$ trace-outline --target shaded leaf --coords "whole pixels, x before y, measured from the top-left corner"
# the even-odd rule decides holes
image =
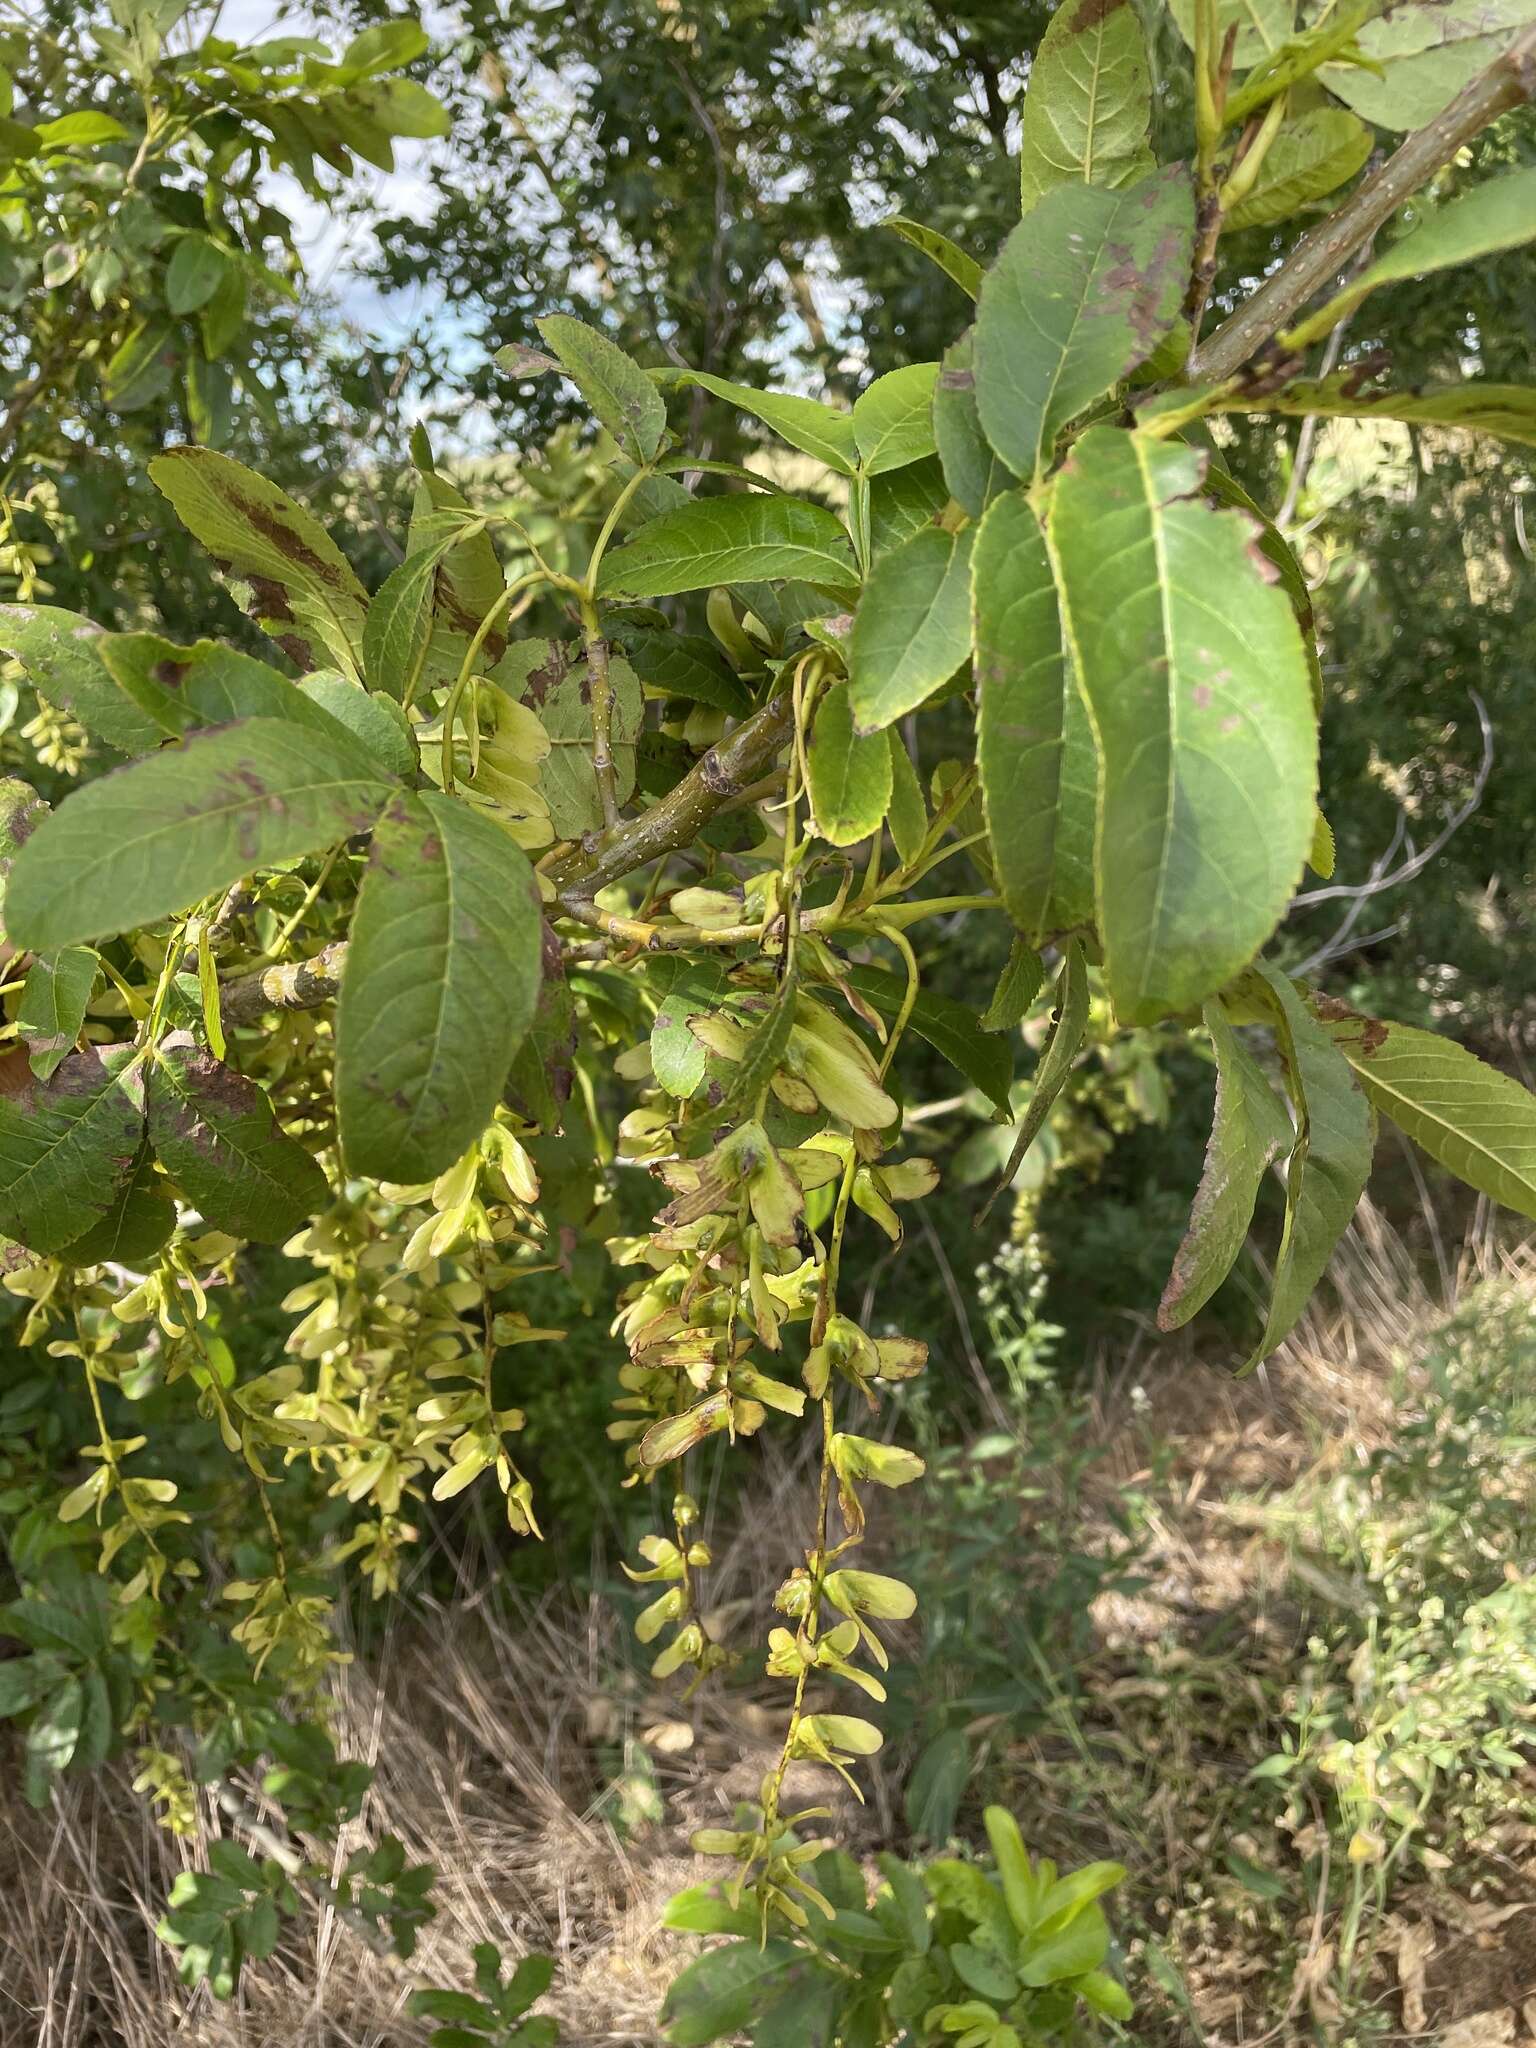
[[[353,924],[337,1017],[336,1095],[343,1153],[351,1171],[402,1182],[425,1181],[457,1160],[491,1120],[515,1052],[534,1014],[541,973],[542,918],[536,885],[525,855],[497,826],[455,798],[429,793],[397,796],[378,823]]]
[[[1254,971],[1254,985],[1267,997],[1297,1124],[1288,1166],[1286,1215],[1264,1332],[1244,1371],[1268,1356],[1293,1328],[1326,1269],[1334,1249],[1351,1220],[1370,1171],[1374,1137],[1373,1120],[1368,1099],[1326,1029],[1308,1012],[1290,981],[1261,961]]]
[[[554,831],[565,839],[602,827],[603,809],[592,757],[593,738],[587,665],[583,662],[563,675],[541,702],[539,716],[552,747],[538,768],[538,787],[548,803]],[[643,701],[639,681],[627,661],[610,656],[607,670],[612,694],[610,748],[615,770],[615,798],[621,806],[633,795],[636,775],[636,745],[643,718]]]
[[[930,259],[972,300],[976,298],[982,275],[982,266],[969,256],[943,233],[907,217],[898,215],[884,220],[881,225],[895,233]]]
[[[1091,922],[1094,914],[1094,839],[1097,777],[1093,735],[1085,705],[1073,681],[1045,537],[1025,494],[1014,490],[993,500],[982,519],[971,562],[978,768],[997,880],[1010,918],[1036,947],[1048,934]]]
[[[88,1049],[66,1057],[45,1085],[32,1080],[16,1095],[0,1095],[0,1233],[45,1256],[74,1241],[109,1211],[139,1152],[145,1115],[135,1080],[117,1078],[115,1062],[106,1062],[96,1050]]]
[[[933,417],[938,457],[949,492],[973,518],[979,516],[993,496],[1012,485],[1014,476],[983,434],[975,396],[973,329],[969,331],[945,353],[934,391]]]
[[[28,1048],[29,1065],[35,1077],[45,1081],[77,1043],[99,966],[96,954],[86,947],[67,947],[58,952],[37,957],[27,972],[16,1016],[17,1027]]]
[[[1047,192],[1009,237],[981,288],[974,337],[975,392],[982,426],[991,445],[1021,479],[1031,481],[1048,466],[1062,428],[1151,355],[1176,322],[1187,283],[1194,238],[1194,194],[1186,167],[1173,165],[1121,193],[1074,183]]]
[[[1237,1035],[1218,1002],[1205,1006],[1204,1019],[1216,1057],[1217,1079],[1213,1125],[1186,1233],[1176,1254],[1157,1314],[1159,1328],[1170,1331],[1187,1323],[1214,1294],[1230,1271],[1244,1243],[1264,1172],[1294,1141],[1291,1121],[1259,1065]]]
[[[926,988],[920,990],[908,1027],[943,1056],[969,1083],[980,1089],[1000,1111],[1007,1112],[1013,1076],[1013,1046],[1007,1041],[983,1032],[975,1014],[965,1006]],[[848,981],[888,1022],[896,1017],[906,994],[906,977],[873,966],[855,965],[848,969]]]
[[[744,2029],[772,1992],[781,1987],[790,1970],[801,1964],[801,1952],[792,1941],[775,1937],[760,1944],[755,1940],[735,1941],[705,1952],[671,1982],[662,2007],[661,2021],[671,2048],[699,2048]]]
[[[1016,934],[1011,943],[1009,954],[987,1009],[981,1019],[981,1030],[986,1031],[1008,1031],[1017,1027],[1032,1007],[1044,983],[1045,968],[1041,955]]]
[[[1011,1184],[1036,1137],[1043,1128],[1080,1052],[1086,1031],[1089,1008],[1089,989],[1086,959],[1081,944],[1074,939],[1067,944],[1057,982],[1051,1024],[1033,1078],[1030,1097],[997,1189],[987,1203],[988,1210],[1001,1191]]]
[[[75,792],[35,830],[15,859],[7,888],[7,926],[17,943],[39,951],[106,937],[188,908],[260,868],[329,846],[368,829],[392,787],[353,740],[269,719],[253,719],[205,734],[116,771]]]
[[[72,1265],[115,1263],[137,1266],[153,1257],[168,1241],[176,1226],[175,1206],[155,1170],[150,1147],[142,1146],[132,1171],[117,1192],[110,1207],[90,1229],[64,1246],[59,1256]]]
[[[1057,481],[1050,534],[1082,685],[1093,719],[1101,767],[1096,862],[1099,921],[1110,993],[1123,1023],[1144,1023],[1203,1001],[1251,959],[1280,919],[1302,873],[1315,811],[1317,736],[1307,663],[1292,608],[1252,543],[1252,523],[1239,513],[1213,510],[1198,494],[1203,464],[1193,450],[1097,427],[1079,441]]]
[[[651,688],[741,717],[751,709],[751,694],[720,654],[715,643],[707,638],[630,624],[621,620],[614,623],[613,635],[640,681]]]
[[[176,1033],[161,1042],[148,1073],[146,1092],[151,1145],[167,1173],[212,1227],[261,1243],[281,1243],[330,1200],[329,1184],[311,1153],[280,1130],[267,1092],[197,1046],[188,1034]]]

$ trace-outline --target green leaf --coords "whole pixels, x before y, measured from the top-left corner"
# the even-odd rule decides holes
[[[136,1267],[152,1258],[170,1238],[176,1226],[176,1211],[163,1179],[155,1172],[152,1152],[147,1144],[142,1146],[129,1178],[121,1186],[106,1213],[81,1236],[70,1241],[58,1255],[69,1264],[82,1265],[112,1262]]]
[[[17,1095],[0,1096],[0,1233],[43,1255],[54,1253],[92,1227],[111,1208],[118,1190],[129,1175],[143,1138],[143,1104],[95,1049],[90,1049],[67,1056],[46,1084],[31,1082]]]
[[[365,118],[378,126],[387,136],[415,139],[431,139],[447,134],[450,123],[449,110],[425,87],[415,81],[401,78],[388,78],[374,81],[353,89],[347,97],[362,110]],[[380,167],[393,168],[390,161]]]
[[[16,1016],[18,1031],[27,1044],[30,1069],[37,1079],[46,1081],[77,1042],[99,967],[96,954],[86,947],[67,947],[58,952],[39,956],[28,970]]]
[[[122,753],[136,755],[152,751],[162,743],[166,728],[127,697],[102,660],[103,629],[76,614],[55,607],[0,604],[0,648],[20,663],[40,697],[75,717],[86,729]]]
[[[193,351],[187,355],[183,373],[189,419],[195,439],[200,445],[217,448],[228,440],[235,418],[235,400],[232,374],[226,365],[210,361],[203,355]]]
[[[249,585],[251,615],[303,669],[322,665],[322,656],[351,675],[359,676],[367,596],[347,561],[322,527],[288,495],[265,478],[212,449],[182,447],[159,457],[149,465],[150,476],[191,532],[230,575]]]
[[[853,846],[882,826],[892,796],[892,768],[889,742],[883,732],[863,737],[855,732],[850,691],[845,683],[835,681],[817,704],[807,755],[810,794],[818,831],[834,846]]]
[[[84,1693],[80,1679],[69,1677],[59,1688],[28,1727],[25,1746],[28,1763],[43,1774],[59,1774],[66,1769],[74,1755],[79,1738],[84,1708]]]
[[[856,400],[851,413],[862,473],[869,478],[906,465],[934,452],[932,398],[939,365],[929,363],[908,365],[877,378]]]
[[[570,316],[552,315],[536,323],[541,336],[600,423],[611,433],[629,459],[643,466],[654,460],[666,430],[665,404],[654,382],[645,371],[605,336]]]
[[[1362,168],[1373,147],[1372,133],[1356,116],[1340,108],[1319,107],[1309,110],[1281,127],[1270,145],[1253,189],[1224,214],[1224,232],[1271,225],[1291,218],[1305,206],[1333,192]]]
[[[943,233],[907,217],[898,215],[884,220],[881,225],[895,233],[930,259],[972,300],[976,298],[982,275],[982,267]]]
[[[1324,690],[1311,590],[1294,552],[1266,513],[1218,462],[1207,462],[1204,479],[1206,494],[1221,506],[1236,507],[1248,513],[1258,525],[1257,548],[1274,569],[1290,601],[1301,635],[1315,710],[1321,718]]]
[[[9,1718],[26,1711],[44,1696],[60,1675],[58,1666],[47,1657],[11,1657],[0,1663],[0,1719]]]
[[[188,1034],[175,1033],[161,1042],[147,1078],[149,1137],[162,1166],[211,1227],[261,1243],[280,1243],[331,1200],[326,1177],[310,1153],[280,1130],[267,1092],[196,1045]]]
[[[1290,981],[1262,961],[1256,965],[1254,981],[1274,1017],[1285,1076],[1297,1121],[1287,1174],[1286,1214],[1264,1333],[1243,1371],[1267,1357],[1293,1328],[1326,1269],[1336,1245],[1351,1220],[1370,1171],[1374,1134],[1370,1102],[1326,1029],[1308,1012]]]
[[[1081,943],[1072,939],[1066,946],[1056,988],[1052,1022],[1033,1077],[1030,1096],[1005,1168],[987,1209],[1012,1182],[1037,1135],[1042,1130],[1079,1054],[1086,1031],[1089,1011],[1089,987],[1086,960]]]
[[[941,1054],[969,1083],[981,1090],[1000,1111],[1007,1113],[1013,1076],[1013,1048],[1011,1042],[983,1032],[974,1013],[963,1005],[933,991],[921,989],[908,1027]],[[894,1019],[902,1006],[907,986],[905,976],[865,964],[848,968],[849,983],[887,1020]]]
[[[953,1832],[960,1802],[970,1775],[972,1761],[969,1744],[963,1730],[955,1728],[935,1734],[919,1755],[906,1790],[904,1805],[908,1825],[914,1835],[932,1842],[944,1842]]]
[[[71,147],[89,147],[128,139],[128,131],[121,122],[103,112],[81,109],[37,124],[32,131],[35,137],[52,151]]]
[[[731,1942],[701,1955],[671,1983],[662,2006],[661,2021],[671,2048],[701,2048],[743,2029],[800,1960],[800,1951],[792,1941],[775,1937],[760,1944],[754,1939]]]
[[[110,408],[123,413],[141,409],[162,395],[169,387],[176,358],[174,331],[168,321],[156,319],[139,322],[128,334],[108,360],[102,372],[102,394]]]
[[[945,353],[934,391],[933,418],[939,460],[949,492],[972,517],[978,517],[996,494],[1010,487],[1014,479],[983,433],[975,396],[974,355],[974,330],[970,330]]]
[[[846,532],[834,515],[818,506],[788,497],[743,494],[699,500],[648,522],[630,542],[605,554],[599,575],[599,592],[608,596],[654,597],[723,584],[796,578],[843,594],[857,589]]]
[[[741,717],[751,709],[751,693],[721,656],[714,642],[701,636],[676,633],[619,621],[614,624],[613,635],[642,684],[665,694],[689,700]]]
[[[1297,351],[1326,334],[1380,286],[1471,262],[1481,257],[1523,245],[1536,238],[1536,165],[1496,177],[1425,212],[1421,220],[1314,314],[1304,319],[1282,338],[1284,348]]]
[[[329,736],[343,747],[349,744],[347,734],[307,692],[268,664],[217,642],[203,640],[183,647],[150,632],[106,633],[98,643],[101,659],[123,694],[159,723],[165,736],[179,736],[197,729],[255,717],[291,721]],[[361,695],[357,685],[346,685]]]
[[[1027,1934],[1034,1924],[1036,1916],[1036,1879],[1017,1821],[1005,1807],[990,1805],[984,1809],[983,1822],[1010,1918],[1020,1934]]]
[[[857,468],[858,454],[852,415],[805,397],[763,390],[691,370],[676,377],[674,388],[700,387],[763,422],[783,441],[821,461],[839,473],[852,476]]]
[[[1047,191],[1071,182],[1116,189],[1133,184],[1156,168],[1150,145],[1152,90],[1146,39],[1132,0],[1061,0],[1033,57],[1023,107],[1020,159],[1022,209],[1026,215]]]
[[[997,879],[1009,916],[1035,947],[1053,932],[1092,922],[1094,914],[1093,858],[1097,778],[1093,734],[1081,695],[1073,682],[1046,541],[1025,493],[1013,491],[994,499],[982,519],[971,562],[978,769]]]
[[[1237,66],[1245,68],[1278,51],[1292,36],[1296,10],[1295,0],[1217,0],[1214,48],[1220,54],[1230,29],[1237,27],[1234,55]],[[1171,12],[1185,42],[1192,52],[1195,46],[1195,10],[1199,0],[1170,0]]]
[[[15,858],[7,889],[7,928],[17,944],[39,952],[107,937],[190,908],[258,869],[320,850],[369,829],[392,786],[349,736],[343,744],[305,726],[254,718],[192,739],[116,771],[76,791],[37,828]]]
[[[904,866],[916,860],[926,840],[930,822],[920,779],[900,732],[893,725],[887,732],[892,771],[892,791],[887,823],[898,858]]]
[[[165,280],[166,303],[173,314],[183,316],[195,312],[212,298],[232,260],[230,254],[205,234],[195,232],[181,236],[176,243],[166,269]]]
[[[1325,380],[1295,383],[1256,399],[1234,399],[1230,409],[1296,415],[1381,418],[1481,432],[1527,446],[1536,446],[1536,387],[1492,383],[1474,379],[1459,383],[1394,390],[1356,390],[1348,372]]]
[[[1476,6],[1445,4],[1445,0],[1426,0],[1392,7],[1361,27],[1355,42],[1371,68],[1342,62],[1325,66],[1317,75],[1326,88],[1366,120],[1390,130],[1413,130],[1431,123],[1460,91],[1509,48],[1520,31],[1536,22],[1536,0],[1479,0]]]
[[[1091,1905],[1066,1926],[1037,1945],[1031,1944],[1024,1949],[1019,1959],[1018,1974],[1024,1984],[1031,1987],[1044,1987],[1097,1969],[1108,1953],[1110,1939],[1108,1926],[1102,1911],[1097,1905]]]
[[[433,591],[444,549],[440,542],[417,550],[391,572],[369,603],[362,639],[363,666],[369,687],[398,702],[412,697],[431,636]]]
[[[988,1007],[980,1020],[983,1031],[1010,1031],[1018,1026],[1033,1005],[1044,983],[1044,963],[1040,955],[1016,934],[1011,943],[1009,954]]]
[[[1350,1066],[1370,1103],[1432,1157],[1468,1185],[1519,1214],[1536,1218],[1536,1096],[1514,1079],[1489,1066],[1456,1042],[1420,1029],[1364,1016],[1336,999],[1312,995],[1311,1006]]]
[[[1097,427],[1080,439],[1056,483],[1050,536],[1080,682],[1094,722],[1101,776],[1096,858],[1099,925],[1110,992],[1122,1023],[1146,1023],[1202,1002],[1251,959],[1279,921],[1302,874],[1315,811],[1317,736],[1307,662],[1292,608],[1252,545],[1252,523],[1241,513],[1215,510],[1198,495],[1203,464],[1193,450]]]
[[[414,777],[419,762],[409,718],[391,698],[367,691],[336,670],[321,670],[304,677],[296,686],[297,692],[336,726],[340,726],[358,742],[386,775],[408,781]]]
[[[717,1886],[694,1886],[675,1894],[666,1902],[660,1924],[669,1930],[701,1934],[729,1933],[742,1936],[757,1934],[759,1921],[755,1907],[744,1904],[737,1906],[730,1905]]]
[[[1236,1034],[1219,1003],[1205,1006],[1204,1017],[1216,1057],[1217,1080],[1213,1125],[1187,1231],[1176,1254],[1158,1311],[1158,1328],[1172,1330],[1186,1324],[1213,1295],[1229,1273],[1243,1245],[1265,1170],[1294,1142],[1291,1121],[1259,1065]]]
[[[457,1160],[491,1120],[514,1054],[532,1019],[540,982],[542,921],[537,888],[524,853],[495,824],[451,796],[399,794],[378,824],[353,925],[338,1008],[336,1090],[343,1153],[352,1172],[403,1182],[425,1181]]]
[[[1048,467],[1061,429],[1151,355],[1177,320],[1188,277],[1194,238],[1194,194],[1186,168],[1175,164],[1121,193],[1086,185],[1063,185],[1046,194],[1011,234],[981,288],[974,337],[975,394],[982,426],[991,445],[1022,480],[1032,481]]]
[[[538,786],[548,802],[554,831],[565,838],[601,828],[604,813],[592,758],[593,735],[590,710],[588,669],[584,661],[566,673],[544,698],[538,712],[552,749],[539,765]],[[610,655],[607,669],[612,693],[610,749],[615,765],[615,798],[622,806],[634,792],[636,772],[636,745],[643,719],[643,699],[638,679],[627,662]]]
[[[915,533],[932,524],[948,503],[950,494],[941,466],[934,456],[873,478],[868,487],[869,523],[869,557],[872,562]]]
[[[8,880],[15,856],[35,828],[49,812],[49,806],[29,785],[13,777],[0,777],[0,940],[5,937],[3,911]]]
[[[971,649],[969,587],[970,529],[959,537],[930,526],[882,556],[871,571],[856,613],[848,650],[849,694],[858,731],[877,732],[925,702],[965,664]]]

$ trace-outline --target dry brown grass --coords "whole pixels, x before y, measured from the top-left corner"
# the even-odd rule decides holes
[[[416,1984],[467,1982],[473,1944],[490,1939],[510,1958],[536,1949],[559,1963],[552,2003],[574,2048],[657,2042],[655,2012],[680,1955],[658,1922],[667,1895],[698,1876],[686,1836],[754,1792],[771,1751],[776,1719],[748,1695],[714,1692],[687,1709],[633,1681],[608,1608],[520,1602],[491,1580],[452,1603],[392,1615],[381,1641],[334,1678],[336,1732],[343,1751],[377,1765],[376,1783],[346,1848],[390,1832],[439,1870],[438,1913],[409,1966],[379,1956],[337,1915],[317,1907],[290,1926],[277,1956],[248,1972],[234,2004],[186,1991],[152,1930],[158,1902],[195,1850],[153,1826],[120,1770],[64,1786],[43,1814],[0,1796],[0,2048],[413,2048],[427,2037],[403,2009]],[[1222,1752],[1187,1714],[1175,1659],[1161,1693],[1149,1646],[1185,1643],[1198,1661],[1203,1623],[1242,1609],[1252,1620],[1254,1658],[1282,1653],[1295,1624],[1295,1559],[1232,1512],[1229,1497],[1261,1495],[1365,1450],[1391,1428],[1393,1367],[1439,1307],[1402,1246],[1366,1206],[1340,1256],[1336,1305],[1316,1312],[1270,1371],[1240,1384],[1189,1359],[1133,1349],[1096,1380],[1094,1433],[1104,1451],[1088,1504],[1085,1541],[1109,1496],[1161,1477],[1148,1513],[1150,1586],[1134,1598],[1106,1597],[1096,1617],[1104,1656],[1089,1761],[1066,1774],[1067,1738],[1042,1734],[1014,1747],[1007,1762],[1029,1835],[1070,1855],[1122,1853],[1174,1901],[1213,1856],[1223,1790],[1252,1760]],[[716,1599],[749,1606],[793,1558],[808,1475],[783,1471],[746,1538],[721,1546]],[[1212,2043],[1249,2040],[1242,1972],[1262,1968],[1250,1955],[1202,1956],[1196,1943],[1183,1955]],[[1440,1256],[1443,1295],[1493,1271],[1529,1287],[1529,1263],[1501,1256],[1483,1219],[1462,1250]],[[612,1786],[627,1757],[641,1757],[666,1818],[625,1834],[615,1824]],[[877,1777],[869,1807],[848,1817],[855,1847],[898,1838],[896,1786]],[[1241,1661],[1224,1648],[1211,1659],[1242,1687]],[[1188,1802],[1202,1785],[1214,1802],[1206,1814]]]

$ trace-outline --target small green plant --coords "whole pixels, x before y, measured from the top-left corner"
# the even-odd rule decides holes
[[[738,1884],[688,1889],[670,1901],[664,1924],[687,1932],[737,1936],[699,1957],[674,1981],[662,2012],[672,2048],[696,2048],[744,2032],[756,2048],[788,2048],[809,2042],[953,2044],[953,2048],[1038,2048],[1097,2040],[1097,2016],[1128,2020],[1132,2001],[1108,1967],[1112,1936],[1099,1900],[1126,1875],[1120,1863],[1096,1862],[1061,1877],[1051,1860],[1031,1861],[1013,1816],[994,1805],[984,1815],[994,1869],[948,1856],[914,1866],[888,1853],[877,1860],[884,1880],[870,1897],[864,1874],[852,1858],[819,1839],[792,1843],[786,1826],[776,1847],[797,1896],[781,1898],[769,1930]],[[730,1853],[708,1829],[695,1845],[710,1854]]]
[[[448,1989],[425,1989],[412,1994],[408,2007],[413,2016],[441,2022],[429,2036],[433,2048],[550,2048],[559,2038],[558,2023],[549,2015],[529,2016],[532,2007],[549,1987],[554,1965],[548,1957],[530,1955],[520,1960],[503,1982],[501,1953],[493,1943],[480,1943],[474,1949],[476,1996]]]

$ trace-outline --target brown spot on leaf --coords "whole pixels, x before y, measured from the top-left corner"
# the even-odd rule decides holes
[[[167,657],[155,664],[152,673],[155,680],[170,689],[178,689],[191,666],[190,662],[180,661]]]
[[[1069,19],[1068,32],[1081,35],[1104,21],[1122,5],[1126,0],[1084,0]]]

